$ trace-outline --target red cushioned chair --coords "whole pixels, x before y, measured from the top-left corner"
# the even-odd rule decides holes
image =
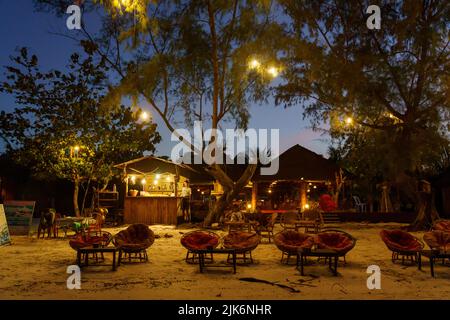
[[[194,253],[193,250],[209,249],[213,249],[217,247],[219,243],[220,237],[216,234],[212,232],[207,231],[203,231],[197,230],[199,231],[192,231],[187,233],[183,235],[181,239],[181,243],[187,250],[186,258],[185,259],[187,263],[197,263],[197,254]],[[209,259],[211,262],[213,259],[212,252]]]
[[[399,230],[382,230],[380,233],[381,238],[386,245],[389,250],[392,251],[392,263],[401,258],[403,265],[405,262],[405,258],[413,263],[418,261],[418,252],[424,248],[423,242],[411,234],[405,231]]]
[[[107,247],[112,240],[112,236],[109,232],[103,231],[93,231],[91,232],[86,232],[77,234],[74,238],[69,241],[70,247],[76,251],[78,251],[78,249],[90,247]],[[92,253],[92,258],[97,262],[104,259],[102,252],[99,258],[98,253]],[[81,261],[86,257],[82,254]]]
[[[344,263],[346,263],[346,259],[345,257],[348,252],[353,249],[356,244],[356,240],[353,236],[348,233],[341,230],[329,229],[317,234],[315,239],[318,249],[325,249],[332,250],[338,253],[338,255],[344,259]]]
[[[261,236],[261,238],[268,238],[269,243],[270,243],[273,237],[273,229],[278,217],[278,213],[274,213],[270,215],[260,213],[255,216],[256,220],[253,220],[256,222],[253,226],[257,234]]]
[[[291,256],[297,256],[298,252],[298,249],[305,248],[311,248],[314,243],[314,238],[311,236],[306,234],[291,230],[285,230],[278,233],[274,236],[274,242],[278,249],[282,252],[281,263],[289,264],[289,260]],[[285,256],[287,256],[285,260]]]
[[[238,231],[228,233],[223,239],[223,244],[224,248],[231,249],[235,249],[237,255],[243,255],[238,257],[241,261],[241,262],[245,264],[249,263],[253,263],[252,252],[257,247],[260,242],[261,238],[258,234],[254,233]],[[249,260],[247,260],[246,254],[249,254]],[[228,257],[228,262],[230,262],[230,254]]]
[[[132,262],[132,259],[137,260],[140,262],[147,262],[148,260],[147,250],[154,242],[155,237],[153,232],[147,225],[143,224],[132,224],[126,229],[121,231],[114,236],[113,242],[116,247],[120,248],[119,257],[119,266],[122,261],[122,254],[124,255],[124,259],[128,257],[128,262]]]
[[[450,220],[446,220],[442,219],[434,222],[432,229],[434,230],[448,232],[450,233]]]
[[[450,234],[449,232],[441,231],[431,231],[426,233],[425,233],[423,237],[424,242],[433,250],[436,250],[442,252],[450,252]],[[442,263],[444,264],[446,259],[442,259]]]
[[[433,250],[446,251],[450,251],[450,233],[442,231],[432,231],[424,234],[423,239],[426,244]]]

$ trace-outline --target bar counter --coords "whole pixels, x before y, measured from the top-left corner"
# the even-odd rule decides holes
[[[124,221],[126,224],[139,223],[150,225],[158,224],[175,225],[177,224],[177,215],[181,215],[181,197],[159,196],[135,196],[137,197],[126,196],[124,202]]]

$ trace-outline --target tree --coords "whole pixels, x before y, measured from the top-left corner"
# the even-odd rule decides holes
[[[331,136],[342,141],[345,156],[355,159],[376,158],[377,164],[373,166],[375,160],[370,160],[371,166],[386,179],[401,180],[410,186],[417,183],[418,173],[423,171],[437,155],[436,151],[448,146],[449,104],[449,34],[448,21],[450,6],[447,1],[424,0],[420,1],[378,1],[382,17],[380,30],[369,30],[366,25],[368,1],[321,0],[317,1],[286,1],[280,1],[291,20],[290,31],[294,34],[287,60],[286,83],[279,87],[278,102],[291,105],[299,101],[304,105],[306,116],[310,116],[315,126],[325,121],[329,123]],[[422,210],[412,227],[416,229],[423,227],[433,219],[431,212]],[[419,200],[417,188],[410,187],[415,198]]]
[[[156,124],[138,121],[139,110],[133,110],[122,105],[115,108],[102,108],[100,103],[107,90],[107,75],[108,69],[103,61],[95,64],[90,54],[82,60],[78,54],[73,54],[70,59],[67,71],[52,70],[45,72],[40,69],[37,55],[29,56],[27,49],[22,48],[18,56],[12,58],[14,64],[6,68],[6,81],[0,85],[0,91],[14,96],[16,104],[20,106],[10,113],[2,111],[0,115],[0,133],[7,146],[7,152],[14,155],[18,162],[30,168],[38,178],[47,179],[57,178],[70,180],[74,184],[73,202],[75,215],[79,216],[79,190],[82,185],[85,189],[82,205],[83,210],[87,192],[92,181],[96,181],[101,186],[106,184],[113,176],[112,165],[141,155],[146,151],[154,152],[154,145],[160,141],[160,137],[156,130]]]
[[[84,27],[82,45],[103,57],[120,77],[120,83],[112,89],[110,97],[117,98],[130,95],[136,101],[143,98],[161,118],[170,131],[176,134],[175,129],[182,124],[180,117],[184,117],[184,125],[190,129],[194,120],[202,122],[204,128],[218,129],[227,122],[234,123],[237,128],[246,128],[250,116],[248,109],[250,103],[264,100],[269,93],[269,83],[278,72],[277,55],[282,43],[282,29],[273,19],[271,1],[244,1],[240,0],[226,1],[195,0],[189,1],[156,1],[137,0],[125,2],[95,1],[109,13],[103,20],[103,31],[99,37],[91,36]],[[224,192],[204,221],[209,224],[220,216],[226,206],[250,180],[257,167],[251,163],[237,181],[232,180],[221,164],[215,163],[207,166],[208,172],[223,186]],[[220,143],[214,135],[208,143],[212,149]],[[184,140],[194,152],[199,153],[199,149]],[[49,1],[36,1],[45,5]],[[253,69],[249,70],[250,61]]]

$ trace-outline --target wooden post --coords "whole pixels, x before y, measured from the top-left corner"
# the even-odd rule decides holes
[[[254,210],[256,209],[257,199],[258,189],[258,185],[256,181],[253,181],[252,190],[252,195],[251,202],[252,210]]]
[[[126,166],[125,164],[123,171],[123,175],[125,178],[125,197],[128,196],[128,176],[126,170]]]
[[[307,191],[306,193],[307,188],[307,184],[305,181],[301,181],[300,184],[299,193],[300,191],[300,204],[299,202],[300,207],[300,211],[303,211],[304,209],[304,207],[307,202]]]

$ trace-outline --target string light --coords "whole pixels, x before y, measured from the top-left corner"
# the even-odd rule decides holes
[[[261,64],[260,63],[258,60],[254,59],[252,59],[249,63],[249,68],[251,69],[255,69],[259,68]]]
[[[353,122],[353,118],[351,117],[346,117],[345,122],[347,125],[351,125]]]
[[[275,78],[276,77],[277,77],[279,73],[277,68],[273,67],[269,67],[267,70],[267,71],[271,76]]]

